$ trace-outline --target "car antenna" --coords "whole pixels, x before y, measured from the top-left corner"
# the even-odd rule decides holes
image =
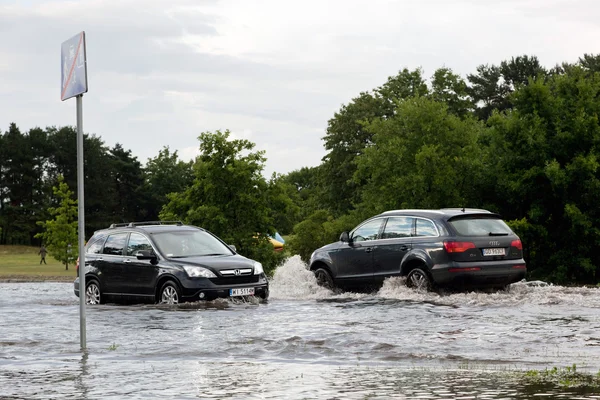
[[[465,212],[465,208],[463,205],[462,212],[464,213]]]

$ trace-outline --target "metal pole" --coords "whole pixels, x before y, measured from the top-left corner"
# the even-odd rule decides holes
[[[78,240],[79,264],[79,292],[80,314],[80,343],[82,351],[86,349],[86,314],[85,301],[86,293],[85,270],[85,254],[84,250],[85,240],[84,207],[84,181],[83,132],[82,99],[83,95],[76,96],[77,119],[77,178],[78,200]]]

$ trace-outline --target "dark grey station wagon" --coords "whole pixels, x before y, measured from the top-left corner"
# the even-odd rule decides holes
[[[387,277],[404,276],[408,286],[427,290],[446,287],[455,288],[505,288],[510,284],[521,280],[527,275],[521,240],[498,215],[487,210],[458,208],[434,210],[402,210],[388,211],[364,221],[349,233],[343,231],[339,241],[322,247],[313,252],[308,266],[315,274],[319,283],[324,286],[348,289],[380,286]]]

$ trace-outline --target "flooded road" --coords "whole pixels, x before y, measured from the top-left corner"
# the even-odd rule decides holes
[[[600,399],[600,393],[524,385],[514,372],[577,365],[577,370],[596,374],[600,369],[600,289],[572,288],[518,283],[508,292],[447,294],[419,293],[405,287],[400,279],[389,279],[378,292],[368,294],[336,293],[320,288],[296,256],[278,269],[271,283],[271,297],[267,303],[219,301],[166,307],[149,305],[131,306],[106,305],[87,307],[87,353],[79,352],[79,308],[70,283],[0,283],[0,399],[41,399],[54,398],[93,399],[147,398],[270,399],[370,399],[374,398],[425,399],[506,399],[561,398]]]

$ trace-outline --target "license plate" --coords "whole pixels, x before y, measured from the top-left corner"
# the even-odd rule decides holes
[[[254,288],[238,288],[234,289],[230,289],[230,296],[241,296],[254,295]]]
[[[504,256],[505,254],[505,248],[484,248],[483,251],[483,256]]]

